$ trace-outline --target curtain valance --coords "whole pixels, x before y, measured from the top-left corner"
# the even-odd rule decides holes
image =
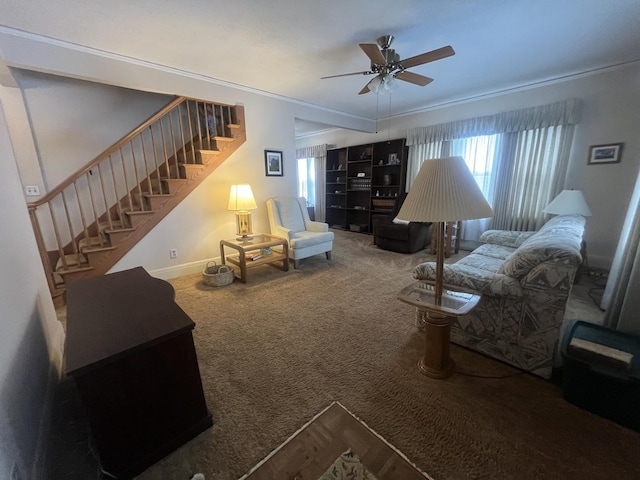
[[[327,149],[327,144],[318,145],[302,148],[296,149],[296,159],[312,158],[325,157]]]
[[[573,125],[579,123],[581,102],[575,98],[567,101],[480,117],[424,127],[413,128],[407,131],[407,145],[426,144],[439,141],[444,141],[475,136],[524,131],[543,127],[562,125]]]

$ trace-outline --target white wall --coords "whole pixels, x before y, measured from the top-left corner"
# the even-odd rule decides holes
[[[70,174],[82,167],[163,107],[172,100],[172,96],[142,92],[34,72],[13,70],[14,76],[20,87],[27,110],[32,132],[36,133],[33,138],[45,192],[50,190],[67,178]],[[19,167],[23,182],[32,186],[30,175],[22,169],[22,163]]]
[[[630,66],[535,88],[478,99],[432,109],[423,112],[379,122],[378,134],[368,134],[344,130],[338,130],[297,140],[297,148],[326,143],[339,147],[405,137],[407,129],[487,115],[577,98],[583,103],[582,120],[575,130],[574,141],[565,187],[582,190],[593,214],[587,221],[584,237],[586,241],[590,266],[606,269],[610,268],[626,211],[640,167],[640,139],[638,132],[640,121],[640,63]],[[587,165],[589,145],[625,142],[621,164]]]
[[[0,203],[3,207],[0,211],[0,249],[3,253],[0,257],[0,309],[2,313],[0,320],[0,478],[9,480],[13,468],[18,468],[19,479],[41,478],[42,450],[54,380],[61,368],[63,335],[62,327],[57,320],[41,264],[26,206],[5,116],[9,118],[11,109],[1,99],[19,95],[18,89],[8,89],[0,86]],[[21,117],[24,113],[17,112],[13,117]]]

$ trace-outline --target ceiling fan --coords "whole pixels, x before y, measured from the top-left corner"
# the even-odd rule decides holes
[[[401,80],[421,86],[425,86],[434,80],[422,75],[407,71],[406,69],[452,56],[456,53],[450,45],[401,60],[399,54],[390,47],[394,40],[393,35],[385,35],[377,38],[377,44],[358,44],[371,61],[371,69],[364,71],[321,77],[323,79],[354,75],[377,75],[366,84],[359,94],[364,94],[370,91],[393,90],[395,79]]]

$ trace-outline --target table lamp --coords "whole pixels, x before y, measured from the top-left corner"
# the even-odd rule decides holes
[[[238,184],[231,186],[229,198],[228,209],[236,212],[236,233],[239,237],[238,240],[247,241],[252,233],[252,227],[251,214],[249,210],[258,208],[256,204],[251,188],[249,184]]]
[[[543,211],[544,213],[556,215],[581,215],[586,217],[592,215],[591,211],[581,191],[579,190],[563,190]]]
[[[580,215],[586,217],[592,216],[592,213],[581,191],[579,190],[564,190],[551,201],[543,211],[545,213],[555,215]],[[589,268],[586,241],[583,239],[581,243],[581,255],[583,259],[576,272],[574,279],[574,284],[579,283],[584,269],[589,275]]]
[[[444,253],[444,231],[446,222],[464,220],[484,218],[493,216],[493,212],[462,157],[457,156],[425,160],[397,216],[400,219],[415,222],[434,222],[437,235],[437,242],[435,296],[436,304],[440,304],[442,296]]]

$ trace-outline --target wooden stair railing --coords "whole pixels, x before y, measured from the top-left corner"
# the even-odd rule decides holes
[[[118,141],[41,198],[27,205],[40,254],[54,300],[64,293],[65,278],[81,279],[104,274],[212,172],[246,141],[244,110],[242,106],[218,104],[179,96],[134,130]]]

